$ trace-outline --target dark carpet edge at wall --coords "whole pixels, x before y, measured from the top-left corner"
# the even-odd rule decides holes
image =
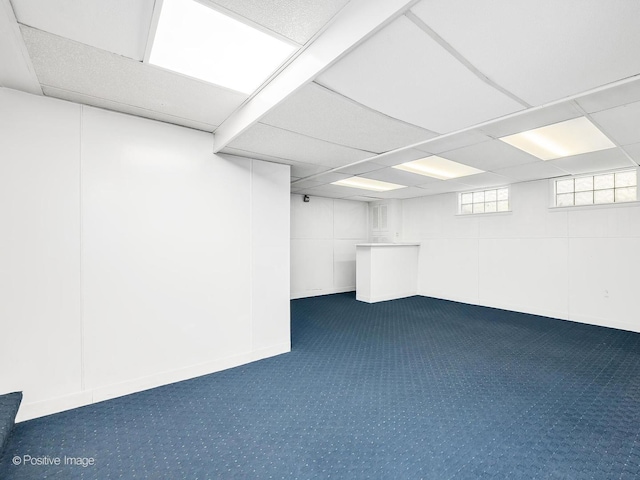
[[[17,415],[22,398],[22,392],[14,392],[0,395],[0,459],[6,447],[15,424],[15,419]]]

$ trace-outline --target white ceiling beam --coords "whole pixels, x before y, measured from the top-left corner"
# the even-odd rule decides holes
[[[42,95],[42,91],[22,37],[10,0],[0,0],[0,86],[35,94]]]
[[[346,5],[322,34],[305,49],[261,90],[221,124],[214,134],[214,154],[224,148],[238,136],[291,94],[317,76],[343,55],[380,28],[415,4],[417,0],[353,0]]]

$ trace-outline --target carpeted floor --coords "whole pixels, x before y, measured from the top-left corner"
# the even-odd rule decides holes
[[[292,353],[237,368],[17,425],[0,465],[1,479],[110,479],[315,478],[462,479],[495,478],[629,479],[640,477],[640,334],[427,298],[416,297],[370,305],[356,301],[352,293],[292,301]],[[12,465],[12,457],[25,455],[94,458],[94,466],[56,466]]]

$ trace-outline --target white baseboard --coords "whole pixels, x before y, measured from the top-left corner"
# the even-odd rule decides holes
[[[640,333],[640,325],[634,325],[630,323],[626,322],[618,322],[590,316],[570,314],[568,320],[580,323],[588,324],[606,327],[633,332]]]
[[[558,311],[541,308],[534,308],[500,302],[492,304],[485,302],[474,301],[467,298],[457,298],[450,296],[422,292],[418,295],[422,296],[453,301],[461,303],[500,309],[523,313],[548,317],[561,320],[593,325],[640,333],[640,324],[633,324],[629,322],[619,322],[591,316],[571,314],[564,311]]]
[[[329,289],[313,290],[301,292],[292,292],[290,297],[292,300],[296,299],[313,297],[318,296],[350,292],[354,292],[356,289],[355,284],[354,286],[334,288]]]
[[[182,381],[239,366],[259,360],[289,352],[291,348],[290,342],[285,343],[230,357],[161,373],[111,385],[95,388],[65,396],[32,403],[22,404],[16,418],[16,422],[21,422],[115,398],[126,395],[177,382]]]

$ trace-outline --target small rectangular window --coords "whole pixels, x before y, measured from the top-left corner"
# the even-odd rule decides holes
[[[463,193],[459,194],[458,200],[458,214],[493,213],[504,212],[509,211],[509,187],[496,188]]]
[[[638,201],[637,192],[637,169],[591,175],[585,175],[558,179],[554,181],[554,206],[559,207],[593,205]]]

